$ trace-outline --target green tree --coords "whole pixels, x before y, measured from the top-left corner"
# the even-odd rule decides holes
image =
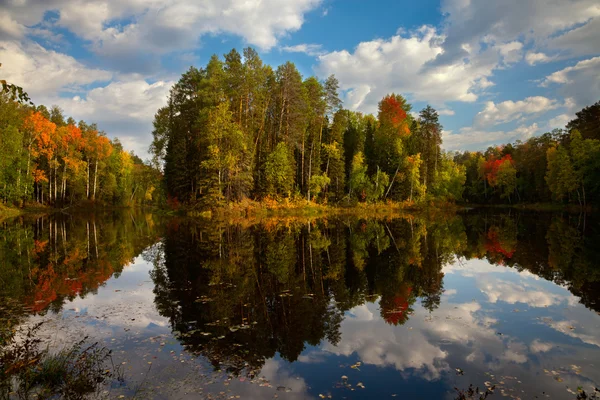
[[[551,191],[555,198],[560,201],[564,199],[566,196],[570,198],[570,194],[577,189],[578,185],[577,178],[574,171],[571,160],[567,151],[564,146],[559,145],[558,147],[550,147],[547,152],[548,168],[546,176],[546,180]]]
[[[465,167],[454,162],[453,158],[447,153],[442,153],[441,159],[437,170],[435,179],[432,187],[431,194],[435,197],[451,201],[458,201],[462,200],[463,192],[465,188],[466,176],[466,169]]]
[[[273,152],[268,155],[265,165],[265,178],[267,185],[267,195],[274,196],[279,196],[290,197],[293,189],[293,179],[294,173],[293,160],[286,144],[282,142],[278,144]]]

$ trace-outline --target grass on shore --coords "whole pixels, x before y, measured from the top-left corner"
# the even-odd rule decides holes
[[[320,204],[308,201],[304,199],[295,201],[287,199],[279,201],[271,199],[266,199],[259,202],[251,200],[246,200],[217,207],[210,210],[183,209],[175,212],[186,216],[220,220],[244,218],[259,219],[263,218],[292,217],[314,218],[328,216],[341,216],[350,215],[362,217],[383,217],[412,212],[455,211],[460,208],[453,203],[443,202],[430,202],[417,204],[412,202],[391,202],[336,204]]]
[[[0,221],[4,219],[16,217],[22,213],[22,210],[16,208],[8,207],[3,204],[0,203]]]

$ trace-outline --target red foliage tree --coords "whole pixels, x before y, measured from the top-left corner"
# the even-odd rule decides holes
[[[379,104],[379,116],[378,114],[379,121],[382,125],[386,125],[398,130],[398,133],[402,135],[408,135],[410,132],[407,119],[407,114],[404,108],[406,106],[405,101],[401,96],[391,94],[383,98]]]
[[[514,165],[514,162],[510,154],[508,154],[497,160],[495,157],[493,157],[486,161],[484,165],[484,169],[485,177],[490,185],[492,187],[496,186],[497,182],[497,175],[500,168],[502,164],[508,162]]]

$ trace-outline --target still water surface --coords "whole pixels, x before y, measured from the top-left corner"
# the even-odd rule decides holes
[[[40,335],[55,349],[87,337],[113,350],[113,359],[124,368],[125,383],[105,388],[104,397],[249,399],[372,398],[453,399],[470,384],[483,388],[495,385],[493,397],[575,399],[578,387],[590,392],[600,383],[600,228],[595,220],[578,216],[488,211],[432,216],[406,215],[383,219],[337,218],[333,219],[241,221],[219,224],[177,219],[162,220],[150,214],[112,213],[91,216],[29,217],[0,224],[0,294],[3,319],[11,318],[23,326],[45,320]]]

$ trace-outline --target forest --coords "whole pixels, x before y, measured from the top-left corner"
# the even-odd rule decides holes
[[[290,61],[274,69],[264,64],[253,49],[245,48],[242,55],[234,49],[222,59],[214,55],[204,69],[191,67],[171,89],[168,104],[156,112],[151,150],[155,164],[163,168],[167,195],[170,203],[204,206],[238,201],[248,198],[261,201],[305,199],[309,201],[342,205],[354,205],[360,202],[396,202],[410,205],[434,201],[482,204],[547,203],[586,205],[600,202],[600,102],[585,108],[566,127],[517,143],[490,147],[485,151],[454,153],[442,151],[442,128],[436,110],[428,106],[416,114],[404,96],[392,93],[380,100],[377,116],[342,109],[337,78],[331,76],[322,82],[315,77],[304,78]]]
[[[165,185],[170,202],[198,205],[225,203],[249,198],[259,200],[304,200],[322,203],[350,204],[388,200],[418,202],[429,196],[453,201],[461,199],[465,175],[464,168],[456,164],[451,155],[441,150],[441,128],[437,113],[431,106],[421,110],[417,117],[413,117],[411,106],[402,95],[390,94],[381,100],[377,117],[343,109],[337,79],[332,75],[323,82],[315,77],[303,78],[293,63],[287,62],[274,70],[263,62],[252,48],[245,48],[242,55],[234,49],[221,60],[215,54],[204,68],[191,67],[171,89],[168,104],[156,112],[151,150],[156,164],[164,167]]]
[[[129,206],[156,203],[160,191],[161,173],[131,152],[126,152],[117,138],[111,139],[94,124],[89,124],[84,121],[75,122],[72,118],[65,116],[59,107],[36,106],[15,96],[8,90],[0,94],[0,198],[2,203],[20,206],[31,204],[40,204],[63,208],[84,202],[96,202],[106,205]]]
[[[502,146],[490,147],[484,152],[465,152],[456,154],[454,160],[466,169],[466,180],[463,199],[476,204],[497,203],[541,203],[574,204],[581,206],[600,203],[600,101],[576,113],[576,117],[567,124],[566,129],[555,129],[551,132],[522,141]]]
[[[170,90],[166,105],[157,111],[154,118],[150,152],[152,160],[144,161],[124,149],[118,139],[111,139],[95,125],[65,117],[59,107],[33,106],[22,89],[4,82],[0,103],[0,200],[7,205],[42,204],[63,207],[84,202],[123,206],[150,205],[173,209],[207,209],[249,200],[267,204],[327,204],[347,207],[363,203],[387,203],[406,205],[462,203],[479,204],[552,203],[559,205],[592,206],[600,203],[600,101],[583,109],[566,126],[527,140],[489,148],[484,151],[447,152],[442,149],[442,128],[437,111],[429,105],[417,113],[403,95],[391,93],[380,100],[377,116],[343,109],[337,79],[332,75],[323,81],[313,76],[304,79],[293,63],[288,62],[274,69],[262,61],[254,49],[246,47],[241,54],[233,48],[222,60],[215,54],[203,68],[190,67]]]

